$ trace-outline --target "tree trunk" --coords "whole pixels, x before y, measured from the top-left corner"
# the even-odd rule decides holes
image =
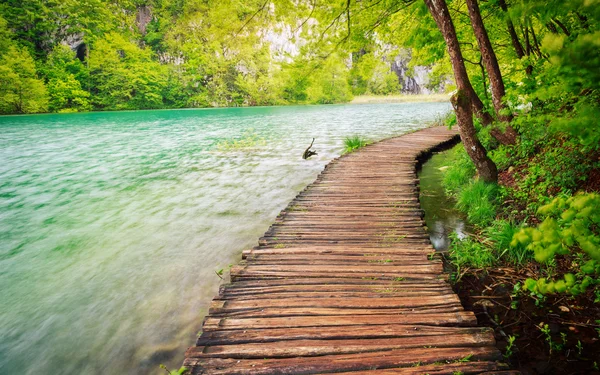
[[[525,52],[521,43],[520,42],[513,23],[508,14],[508,7],[505,0],[498,0],[498,4],[505,13],[507,17],[507,25],[510,37],[511,37],[512,44],[515,49],[517,55],[520,60],[525,56]],[[527,75],[531,75],[533,71],[533,67],[529,64],[526,68]]]
[[[458,82],[459,76],[465,85],[463,88],[468,94],[471,100],[473,110],[483,125],[486,126],[490,124],[494,121],[493,117],[487,112],[483,103],[473,88],[468,77],[468,76],[458,42],[455,29],[450,16],[446,3],[441,0],[425,0],[425,2],[428,7],[431,14],[448,44],[448,40],[442,28],[446,22],[443,15],[435,13],[439,11],[431,9],[436,9],[440,6],[443,6],[447,15],[447,19],[451,28],[453,37],[456,41],[456,48],[458,48],[458,53],[460,62],[459,66],[455,66],[452,62],[455,78]],[[448,45],[448,52],[450,53],[450,45]],[[453,58],[451,54],[451,61]]]
[[[508,14],[508,7],[505,0],[498,0],[498,3],[503,12],[507,14],[507,21],[506,21],[509,34],[511,38],[512,44],[515,49],[517,55],[519,59],[523,58],[525,55],[523,48],[520,42],[513,23]]]
[[[530,43],[529,34],[529,30],[526,26],[524,29],[522,25],[523,36],[524,34],[525,46],[525,52],[527,56],[530,56],[532,52],[532,48]]]
[[[571,34],[567,27],[559,20],[557,18],[553,18],[553,21],[562,29],[565,34],[565,35],[570,36]]]
[[[513,46],[515,49],[517,56],[519,59],[523,58],[525,54],[524,53],[523,48],[518,38],[516,31],[512,22],[509,18],[507,21],[507,25],[511,39]]]
[[[479,176],[486,181],[497,181],[497,170],[495,165],[492,160],[488,157],[485,149],[477,138],[476,131],[473,124],[471,106],[475,107],[474,102],[475,96],[481,102],[477,96],[471,84],[467,73],[462,54],[454,26],[445,0],[423,0],[427,6],[446,42],[458,90],[458,93],[453,97],[452,101],[456,114],[462,142],[477,169]]]
[[[487,182],[496,182],[498,177],[497,167],[487,155],[485,149],[480,142],[477,137],[473,122],[471,107],[469,98],[461,89],[456,94],[451,97],[451,102],[455,111],[458,123],[460,127],[460,134],[463,145],[468,154],[475,164],[479,177]]]
[[[505,106],[502,101],[505,94],[505,89],[497,58],[492,46],[483,22],[477,0],[466,0],[470,19],[478,44],[481,55],[487,71],[490,82],[492,94],[492,102],[498,117],[501,121],[510,121],[512,117],[503,116],[501,113]]]
[[[478,44],[480,52],[488,74],[492,93],[492,101],[497,117],[500,121],[507,122],[512,121],[513,115],[503,113],[507,112],[507,108],[503,101],[505,94],[505,88],[497,58],[492,46],[483,22],[477,0],[466,0],[470,19]],[[504,144],[514,144],[516,141],[516,133],[509,124],[506,133],[497,139]]]
[[[555,33],[553,34],[558,34],[558,31],[556,27],[552,22],[548,22],[546,25],[550,32]]]
[[[534,44],[533,45],[540,59],[544,57],[544,56],[540,49],[540,45],[538,42],[533,26],[531,26],[530,29],[531,29],[531,33],[533,40]]]

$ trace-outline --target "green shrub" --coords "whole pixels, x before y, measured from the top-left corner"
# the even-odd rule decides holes
[[[344,147],[344,153],[349,153],[367,145],[368,143],[367,141],[359,136],[355,135],[357,136],[347,137],[344,140],[345,149]]]
[[[525,285],[527,289],[534,293],[549,294],[567,292],[574,295],[582,294],[590,285],[599,284],[600,268],[600,195],[595,193],[580,194],[567,198],[563,197],[555,198],[551,203],[539,208],[538,214],[546,219],[535,228],[524,228],[514,235],[510,246],[515,248],[522,247],[533,252],[535,260],[542,264],[552,264],[557,256],[574,256],[579,258],[570,263],[576,275],[568,273],[563,276],[564,280],[552,281],[542,277],[538,280],[528,279]]]

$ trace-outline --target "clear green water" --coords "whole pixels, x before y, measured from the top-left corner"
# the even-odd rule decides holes
[[[446,195],[442,184],[443,178],[443,170],[449,166],[449,161],[447,152],[441,152],[433,155],[423,166],[419,173],[420,185],[420,200],[421,206],[425,213],[424,218],[433,247],[438,251],[447,251],[451,243],[450,235],[453,233],[460,239],[466,238],[472,231],[472,227],[468,222],[465,214],[455,208],[456,201]],[[454,147],[464,147],[460,144]]]
[[[181,363],[185,348],[193,344],[207,308],[221,281],[214,272],[238,261],[242,249],[253,246],[280,210],[342,150],[343,137],[356,134],[375,140],[416,129],[451,109],[447,103],[320,106],[130,112],[0,117],[0,374],[125,374],[156,373],[161,362],[175,369]],[[313,136],[318,156],[306,161],[300,158]],[[223,147],[224,141],[245,137],[244,147]]]

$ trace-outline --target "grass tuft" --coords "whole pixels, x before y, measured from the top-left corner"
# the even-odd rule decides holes
[[[354,151],[367,145],[368,143],[367,141],[359,136],[355,135],[357,136],[347,137],[344,140],[344,153],[349,153]]]
[[[513,236],[521,229],[509,221],[503,220],[495,220],[494,223],[483,231],[488,240],[492,244],[493,248],[497,253],[497,258],[517,266],[522,266],[532,259],[532,252],[528,250],[523,246],[510,246]]]
[[[454,233],[453,236],[449,251],[453,264],[457,267],[459,271],[465,267],[478,268],[490,267],[497,261],[491,249],[484,245],[469,237],[461,240]]]
[[[480,180],[477,180],[464,187],[458,196],[457,207],[467,214],[469,222],[480,227],[484,227],[490,224],[494,219],[496,215],[496,198],[498,194],[498,185],[493,183],[487,183]]]

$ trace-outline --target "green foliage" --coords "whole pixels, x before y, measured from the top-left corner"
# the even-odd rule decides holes
[[[391,71],[390,65],[386,60],[386,56],[382,56],[378,55],[373,52],[369,52],[362,54],[358,54],[359,57],[354,61],[349,78],[351,82],[353,95],[388,95],[400,92],[401,86],[397,75]]]
[[[89,78],[87,71],[81,61],[77,59],[74,52],[67,46],[59,45],[50,54],[46,65],[44,74],[48,80],[48,91],[50,99],[49,106],[49,111],[58,112],[87,111],[91,109],[90,94],[82,88],[82,81],[86,82]]]
[[[5,51],[1,51],[0,60],[0,113],[32,113],[45,112],[48,107],[48,97],[46,88],[43,81],[37,77],[34,60],[26,49],[10,45]]]
[[[448,152],[449,161],[448,163],[449,167],[444,172],[443,181],[443,185],[447,193],[455,197],[463,187],[469,183],[476,173],[475,166],[467,154],[462,145],[458,145]]]
[[[546,263],[553,259],[558,254],[563,255],[567,254],[576,246],[594,260],[600,261],[600,233],[597,228],[600,223],[600,195],[593,193],[588,194],[580,194],[566,199],[562,197],[556,198],[549,204],[541,207],[537,212],[546,219],[536,228],[524,228],[516,234],[512,242],[513,246],[525,246],[534,252],[536,261]]]
[[[565,117],[557,119],[551,122],[551,126],[554,131],[561,132],[566,132],[579,141],[579,143],[583,146],[582,151],[586,151],[590,150],[595,151],[600,147],[600,127],[597,120],[600,116],[600,108],[596,105],[594,105],[584,100],[575,105],[572,113]]]
[[[469,237],[461,240],[455,234],[451,234],[452,240],[449,250],[452,262],[457,267],[459,274],[461,269],[466,267],[477,268],[483,268],[492,266],[496,261],[497,259],[490,248]]]
[[[451,80],[452,70],[450,63],[448,59],[443,59],[437,61],[432,67],[431,71],[428,76],[429,80],[425,87],[431,90],[435,90],[440,87],[445,86],[445,92],[448,93],[455,90],[455,85],[446,85],[447,82]]]
[[[161,364],[159,367],[164,370],[170,375],[183,375],[187,373],[188,371],[189,370],[185,367],[182,367],[177,370],[169,370],[166,366]]]
[[[320,69],[313,71],[309,82],[311,83],[307,89],[307,98],[310,103],[323,104],[331,104],[348,101],[352,99],[352,95],[348,79],[348,72],[342,60],[339,56],[335,55],[328,58]]]
[[[490,243],[498,258],[503,260],[510,264],[521,266],[527,263],[532,257],[531,251],[523,247],[518,246],[516,247],[511,245],[514,235],[521,229],[509,221],[503,220],[495,220],[491,225],[483,230],[483,234],[487,237],[486,243]]]
[[[556,351],[560,351],[565,347],[566,343],[566,334],[562,333],[561,334],[562,339],[562,343],[557,342],[553,341],[551,333],[551,331],[548,324],[543,324],[543,323],[537,328],[539,328],[549,346],[549,353],[552,354],[552,352]]]
[[[483,230],[482,234],[486,237],[486,241],[480,241],[473,237],[468,237],[464,239],[460,239],[453,234],[450,249],[451,261],[456,266],[459,271],[467,267],[472,268],[483,268],[490,267],[500,261],[517,266],[522,266],[531,258],[531,254],[528,250],[521,248],[514,248],[510,246],[513,235],[520,229],[508,221],[499,220],[495,220],[491,226]]]
[[[502,145],[490,151],[489,155],[492,160],[500,171],[508,169],[512,163],[512,159],[510,154],[512,150],[506,146]]]
[[[517,198],[530,203],[532,209],[534,213],[538,206],[546,203],[554,196],[560,193],[565,194],[572,194],[591,169],[598,164],[588,159],[588,155],[573,140],[550,139],[534,142],[538,149],[534,155],[526,156],[527,160],[522,161],[524,168],[518,177],[518,187]],[[518,154],[525,155],[526,151],[518,151]],[[532,147],[527,144],[517,148]]]
[[[96,94],[93,99],[98,108],[115,110],[122,109],[140,109],[159,108],[163,107],[163,100],[161,92],[166,86],[166,72],[163,66],[152,60],[152,52],[148,49],[143,49],[116,33],[111,33],[96,42],[95,47],[90,54],[90,76],[95,88]]]
[[[514,235],[511,246],[516,247],[522,246],[534,253],[535,260],[543,264],[549,264],[558,256],[564,256],[572,254],[581,254],[580,261],[574,262],[576,274],[568,273],[563,276],[563,280],[527,279],[525,285],[528,290],[534,293],[544,294],[565,293],[576,295],[583,293],[589,286],[597,284],[600,271],[600,195],[593,193],[588,194],[580,194],[567,198],[562,197],[556,198],[549,204],[541,207],[537,212],[546,219],[536,228],[524,228]]]
[[[483,227],[489,225],[496,216],[498,189],[498,185],[494,183],[487,183],[480,180],[476,180],[463,187],[458,196],[457,207],[466,213],[470,223]]]
[[[510,335],[509,335],[507,339],[507,345],[505,349],[505,354],[503,355],[507,358],[511,357],[513,354],[514,349],[513,348],[515,347],[514,343],[516,339],[516,336]]]
[[[344,153],[349,153],[354,151],[367,145],[368,143],[369,142],[357,135],[350,137],[346,137],[344,140]]]
[[[115,2],[66,0],[58,3],[35,0],[23,3],[11,0],[0,5],[0,54],[9,56],[12,62],[3,61],[3,113],[51,111],[60,112],[73,111],[225,106],[277,105],[295,103],[325,104],[345,102],[353,99],[348,58],[351,46],[338,47],[320,40],[319,31],[332,15],[325,4],[315,10],[308,4],[291,4],[285,1],[275,2],[269,11],[262,0],[239,2],[230,0],[210,3],[198,0],[174,0],[152,1],[143,4],[151,13],[151,21],[141,30],[135,20],[142,4],[133,0]],[[363,59],[362,77],[369,92],[383,94],[398,92],[400,88],[397,77],[384,57],[373,52]],[[301,48],[300,54],[288,54],[269,42],[283,37]],[[309,13],[322,23],[308,23],[290,35],[290,25],[298,25]],[[15,73],[15,67],[30,56],[34,62],[33,69]],[[65,41],[78,50],[78,56],[66,46]],[[23,92],[29,94],[19,102],[14,100]],[[362,45],[373,45],[371,41],[364,40]],[[329,30],[329,36],[338,35]]]

